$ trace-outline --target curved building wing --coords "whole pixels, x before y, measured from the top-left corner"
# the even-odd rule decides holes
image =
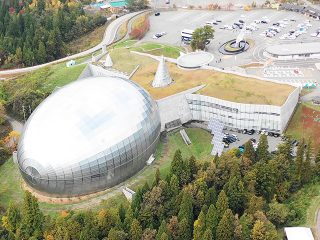
[[[18,147],[18,163],[23,177],[31,187],[47,195],[66,197],[86,194],[98,191],[115,185],[125,180],[143,168],[149,157],[154,153],[160,134],[160,119],[157,105],[146,91],[132,81],[117,77],[91,77],[74,82],[53,93],[35,110],[27,122]]]

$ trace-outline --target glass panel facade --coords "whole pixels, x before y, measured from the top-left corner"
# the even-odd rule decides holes
[[[147,160],[155,151],[160,135],[160,119],[157,104],[153,101],[148,93],[136,84],[129,80],[116,77],[96,77],[76,81],[55,92],[50,96],[36,109],[27,122],[18,147],[18,161],[20,170],[25,181],[33,188],[44,194],[60,197],[68,197],[82,195],[99,191],[115,185],[125,180],[143,168]]]

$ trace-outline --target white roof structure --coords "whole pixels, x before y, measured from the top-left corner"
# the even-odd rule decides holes
[[[194,69],[196,69],[209,64],[209,63],[213,61],[214,57],[212,53],[201,51],[195,51],[197,52],[193,52],[182,55],[180,53],[180,55],[177,60],[177,65],[183,68]]]
[[[266,48],[266,51],[271,54],[281,56],[293,55],[312,54],[320,54],[320,42],[310,42],[308,43],[300,43],[288,44],[284,44],[272,45]]]
[[[172,83],[172,79],[170,75],[169,71],[165,63],[165,60],[163,56],[162,56],[159,63],[155,77],[152,83],[152,85],[154,88],[165,87],[171,84]]]
[[[310,228],[302,227],[288,227],[284,228],[288,240],[314,240],[314,238]]]
[[[112,67],[113,65],[113,63],[111,58],[109,54],[107,52],[105,59],[103,63],[105,67]]]

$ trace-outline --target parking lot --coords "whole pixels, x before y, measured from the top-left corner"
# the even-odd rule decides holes
[[[230,144],[229,143],[229,148],[225,148],[224,151],[228,151],[228,150],[233,148],[237,148],[242,145],[243,145],[248,141],[253,138],[254,139],[258,142],[261,135],[260,135],[256,133],[252,135],[244,134],[236,132],[228,131],[224,131],[222,132],[227,133],[231,135],[234,134],[238,136],[239,141],[234,142]],[[271,152],[276,150],[277,146],[281,143],[282,143],[281,137],[275,137],[267,136],[269,147],[269,151]]]
[[[320,41],[320,38],[311,36],[311,34],[316,32],[320,27],[320,21],[315,20],[298,13],[285,11],[280,11],[269,9],[263,9],[248,11],[238,10],[240,11],[218,11],[196,10],[188,10],[180,9],[176,11],[161,12],[160,16],[151,15],[150,20],[150,30],[141,41],[152,41],[180,46],[185,46],[181,39],[181,32],[184,28],[193,30],[199,27],[204,26],[207,21],[213,20],[221,20],[221,23],[212,27],[215,29],[214,38],[207,47],[209,52],[213,53],[216,59],[210,64],[223,69],[237,66],[242,66],[254,62],[266,62],[267,60],[263,53],[266,47],[274,44],[308,42]],[[268,24],[262,23],[255,24],[258,29],[254,31],[246,31],[245,39],[251,39],[251,46],[246,52],[233,56],[221,54],[218,50],[221,45],[225,42],[236,38],[240,32],[240,28],[229,30],[219,28],[226,26],[230,26],[242,19],[248,25],[256,21],[267,20]],[[316,71],[306,75],[302,75],[294,79],[294,82],[314,82],[318,74],[314,64],[320,60],[314,60],[285,61],[281,61],[281,66],[286,67],[298,67]],[[294,39],[287,39],[283,40],[279,38],[293,30],[299,30],[298,26],[308,21],[308,28],[305,32]],[[262,33],[278,22],[286,22],[285,27],[277,26],[281,31],[273,37],[267,37]],[[271,78],[286,82],[286,80],[292,78],[279,74],[274,74]],[[157,39],[153,39],[153,35],[166,31],[166,34]],[[260,71],[252,71],[251,73],[264,77],[265,73]],[[271,65],[278,66],[274,63],[268,63]]]

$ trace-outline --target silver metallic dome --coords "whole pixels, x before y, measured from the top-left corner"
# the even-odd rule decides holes
[[[160,134],[160,119],[157,105],[146,91],[130,80],[114,77],[92,77],[74,82],[55,92],[39,105],[27,122],[18,147],[18,159],[19,167],[23,177],[31,187],[48,195],[61,197],[81,195],[98,191],[122,182],[138,171],[142,169],[149,157],[154,153]]]

